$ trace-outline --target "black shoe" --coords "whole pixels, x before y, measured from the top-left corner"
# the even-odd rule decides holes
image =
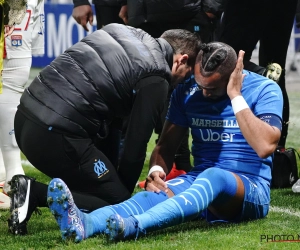
[[[32,214],[36,209],[36,202],[35,206],[29,201],[30,195],[30,190],[32,183],[36,180],[33,178],[31,178],[24,175],[14,175],[10,183],[11,187],[11,191],[7,194],[11,197],[10,212],[10,217],[8,220],[8,224],[9,230],[12,234],[17,235],[23,235],[27,234],[27,223],[30,218]]]

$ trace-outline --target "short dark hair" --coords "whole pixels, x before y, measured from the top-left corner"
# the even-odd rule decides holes
[[[164,32],[161,36],[161,38],[165,39],[173,48],[175,54],[186,54],[190,57],[189,58],[187,62],[188,65],[194,67],[197,55],[200,49],[201,41],[200,37],[195,33],[193,33],[187,30],[181,29],[172,29]]]
[[[236,65],[237,60],[237,56],[235,50],[230,46],[224,43],[218,42],[212,42],[207,44],[202,44],[198,55],[196,61],[197,64],[200,64],[200,72],[202,76],[207,77],[215,73],[220,73],[222,79],[228,79],[233,71]]]

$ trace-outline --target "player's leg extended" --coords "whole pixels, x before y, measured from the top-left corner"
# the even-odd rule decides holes
[[[235,175],[230,172],[216,168],[212,168],[206,170],[200,174],[188,189],[146,211],[145,213],[131,217],[130,221],[114,215],[110,217],[110,224],[108,227],[115,224],[123,229],[118,231],[123,233],[120,237],[114,230],[108,230],[108,233],[110,240],[131,237],[140,230],[153,231],[186,222],[198,217],[202,211],[208,208],[208,206],[215,202],[223,203],[235,201],[236,205],[241,209],[243,201],[244,193],[237,190],[243,189],[243,182],[237,182]]]
[[[84,213],[78,209],[74,202],[73,198],[68,187],[61,179],[55,178],[49,183],[48,190],[48,204],[52,213],[55,217],[60,228],[63,239],[74,238],[76,243],[95,234],[104,233],[106,228],[106,221],[109,216],[113,214],[119,214],[123,217],[126,218],[132,215],[143,213],[160,202],[167,200],[167,195],[162,192],[158,194],[151,192],[140,192],[138,193],[128,200],[119,204],[104,207],[94,211],[89,214]]]
[[[18,104],[19,104],[20,98],[28,79],[30,70],[31,62],[31,57],[27,58],[18,58],[6,59],[4,60],[3,75],[3,89],[2,94],[0,94],[0,142],[6,174],[6,182],[4,187],[4,191],[8,192],[10,188],[7,182],[10,181],[13,176],[17,174],[24,174],[24,172],[21,164],[20,151],[15,139],[14,130],[14,119]]]

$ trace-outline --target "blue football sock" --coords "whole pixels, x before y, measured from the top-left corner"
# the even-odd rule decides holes
[[[113,214],[119,214],[122,218],[127,218],[132,215],[137,215],[143,213],[157,204],[168,199],[167,195],[163,192],[157,193],[144,191],[136,194],[131,198],[124,202],[118,204],[105,207],[96,210],[87,215],[90,217],[90,221],[92,221],[93,227],[92,225],[93,230],[89,232],[89,236],[95,234],[104,233],[106,229],[106,220]]]
[[[138,220],[140,228],[149,232],[155,230],[160,229],[179,224],[183,222],[191,220],[198,217],[202,211],[208,207],[213,202],[225,202],[236,194],[237,188],[237,183],[233,174],[224,170],[216,168],[210,168],[199,174],[193,184],[185,191],[157,205],[143,214],[133,216]]]
[[[75,241],[78,242],[95,234],[104,233],[106,228],[106,220],[113,214],[120,214],[122,217],[127,218],[131,215],[140,214],[159,203],[167,199],[167,195],[162,192],[159,194],[147,191],[138,193],[128,200],[119,204],[105,207],[96,210],[88,214],[79,210],[74,202],[71,192],[65,183],[60,178],[55,178],[49,183],[48,190],[47,199],[49,207],[55,218],[60,228],[63,239],[71,238],[75,238]]]
[[[107,223],[106,231],[107,239],[110,241],[117,241],[127,239],[125,238],[137,237],[139,233],[138,221],[132,216],[126,218],[122,218],[119,214],[113,214],[108,218]]]

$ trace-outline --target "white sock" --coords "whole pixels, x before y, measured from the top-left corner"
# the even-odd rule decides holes
[[[21,163],[21,159],[20,150],[16,143],[15,136],[13,128],[13,122],[16,110],[15,104],[0,104],[0,143],[2,154],[6,175],[6,180],[4,188],[4,192],[8,192],[10,190],[10,186],[6,183],[16,174],[24,174],[24,172]],[[2,111],[5,110],[6,112]]]
[[[0,148],[0,183],[4,182],[6,178],[6,173],[4,164],[2,154],[2,152]]]
[[[20,59],[5,59],[2,73],[3,89],[2,94],[0,94],[0,148],[1,148],[6,175],[6,182],[4,188],[4,192],[8,192],[10,190],[10,186],[7,183],[14,175],[19,174],[25,174],[21,164],[21,160],[20,149],[19,149],[15,139],[14,128],[14,119],[17,108],[19,104],[21,95],[28,80],[30,71],[31,62],[31,58],[22,58]]]

